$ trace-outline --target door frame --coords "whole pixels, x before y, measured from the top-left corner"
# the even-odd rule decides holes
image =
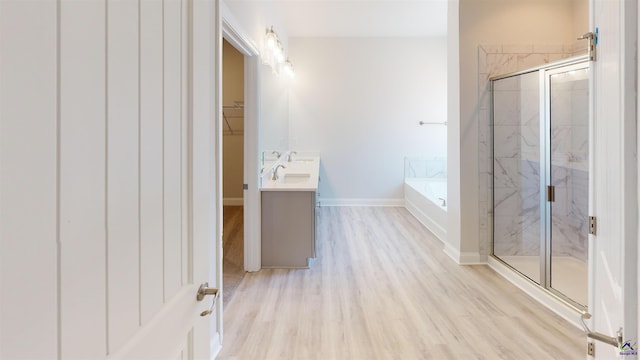
[[[220,33],[217,39],[219,52],[217,58],[216,70],[218,74],[216,85],[219,96],[219,105],[216,109],[218,116],[222,117],[222,76],[222,39],[225,39],[244,56],[244,154],[244,165],[243,175],[246,188],[243,195],[244,215],[244,270],[251,272],[261,270],[261,259],[260,192],[259,188],[260,174],[259,154],[260,142],[260,62],[258,48],[246,34],[225,3],[221,2]],[[215,130],[218,143],[222,144],[222,123],[219,123]],[[217,158],[217,167],[220,174],[222,174],[222,150],[220,146]],[[217,194],[218,212],[222,214],[222,192]],[[218,226],[222,230],[222,217],[218,221]]]

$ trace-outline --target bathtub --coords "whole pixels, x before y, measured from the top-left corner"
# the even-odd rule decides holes
[[[409,212],[428,228],[432,233],[442,241],[446,243],[447,239],[447,208],[446,204],[447,194],[447,183],[445,178],[406,178],[404,185],[405,206]]]

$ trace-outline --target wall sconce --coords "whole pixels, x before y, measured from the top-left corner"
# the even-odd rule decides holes
[[[279,76],[281,70],[288,75],[293,77],[294,73],[293,70],[293,66],[290,60],[285,55],[285,51],[276,33],[272,26],[266,30],[263,51],[261,57],[263,64],[268,65],[272,68],[272,72]]]

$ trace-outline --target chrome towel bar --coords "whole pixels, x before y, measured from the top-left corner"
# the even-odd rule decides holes
[[[447,122],[427,122],[421,121],[420,120],[419,125],[442,125],[447,126]]]

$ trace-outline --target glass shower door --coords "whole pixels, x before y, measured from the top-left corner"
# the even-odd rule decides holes
[[[588,64],[584,63],[546,71],[546,84],[548,96],[547,116],[548,128],[547,139],[548,143],[547,156],[549,163],[546,182],[553,187],[554,199],[547,203],[547,247],[550,251],[547,272],[547,286],[571,300],[583,306],[587,305],[588,274],[587,276],[588,235],[589,173],[589,97],[588,93],[589,83]]]
[[[545,261],[541,258],[541,240],[545,234],[542,230],[540,198],[541,194],[541,154],[540,119],[540,85],[539,70],[531,72],[493,80],[493,202],[494,206],[493,229],[493,255],[536,283],[541,284]]]
[[[491,188],[493,199],[493,255],[527,278],[579,309],[586,307],[588,288],[589,168],[589,63],[584,59],[575,59],[520,73],[492,78],[492,146],[493,182]]]

